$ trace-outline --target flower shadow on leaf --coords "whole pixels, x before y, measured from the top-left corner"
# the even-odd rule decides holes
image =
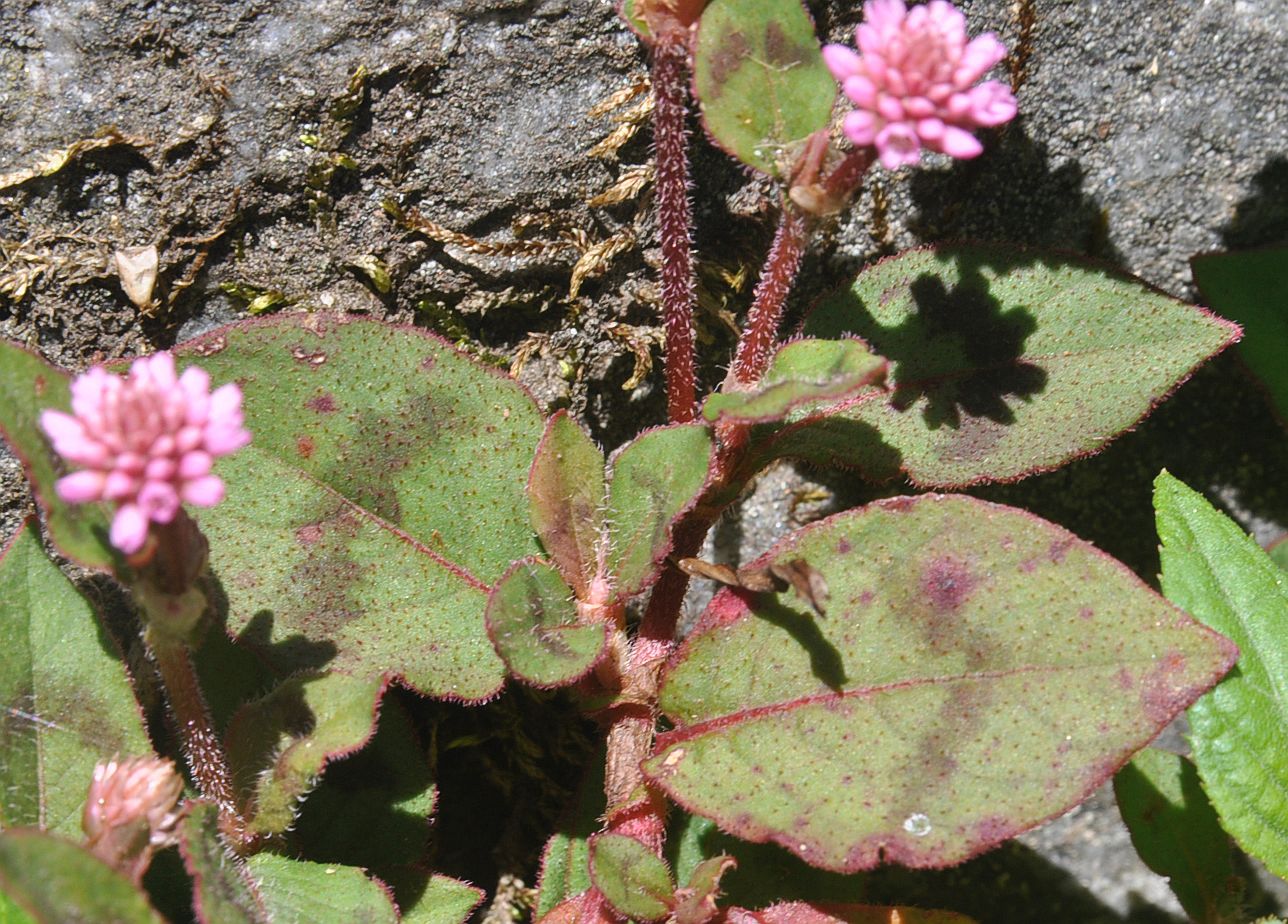
[[[834,691],[840,692],[849,680],[840,652],[821,632],[815,617],[803,603],[800,610],[787,606],[771,595],[751,595],[746,592],[738,592],[753,597],[747,602],[757,616],[783,629],[809,654],[812,674]]]

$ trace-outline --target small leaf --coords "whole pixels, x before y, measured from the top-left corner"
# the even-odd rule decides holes
[[[718,914],[716,902],[720,894],[719,883],[724,874],[738,865],[731,856],[723,855],[704,860],[699,863],[685,886],[676,892],[676,903],[673,913],[674,924],[704,924]]]
[[[124,667],[111,639],[102,630],[93,609],[45,555],[33,521],[28,520],[0,556],[0,703],[5,708],[0,726],[0,828],[31,826],[73,837],[81,835],[81,815],[95,764],[117,756],[150,756],[152,749]]]
[[[814,619],[792,592],[752,595],[727,589],[717,595],[664,672],[659,705],[678,727],[659,736],[656,752],[642,768],[675,802],[747,840],[776,842],[819,868],[853,873],[885,862],[917,867],[952,866],[1066,810],[1081,801],[1225,671],[1235,656],[1231,644],[1169,605],[1120,564],[1060,528],[1020,511],[958,495],[891,499],[821,521],[782,540],[759,563],[803,558],[822,574],[832,593],[826,619]]]
[[[538,924],[616,924],[618,919],[598,891],[590,890],[573,897],[559,904],[548,913],[538,919]]]
[[[44,514],[51,539],[64,554],[86,567],[105,571],[113,563],[113,554],[107,542],[107,517],[98,505],[71,505],[59,499],[54,488],[56,479],[67,472],[39,427],[40,411],[50,408],[66,411],[70,409],[69,378],[65,372],[47,363],[41,358],[9,342],[0,340],[0,432],[21,461],[36,498]]]
[[[594,667],[604,653],[608,639],[608,623],[581,624],[578,620],[577,609],[567,586],[557,571],[539,560],[527,559],[516,563],[494,588],[488,600],[485,617],[489,633],[498,653],[514,676],[534,686],[546,688],[565,686],[578,680]]]
[[[1235,924],[1243,919],[1240,913],[1242,882],[1234,873],[1230,840],[1202,788],[1195,767],[1187,758],[1154,748],[1146,748],[1114,777],[1114,792],[1137,853],[1151,870],[1169,879],[1169,885],[1189,917],[1200,924]]]
[[[794,145],[828,124],[838,87],[824,63],[811,19],[799,0],[711,0],[700,18],[694,54],[694,86],[707,130],[726,151],[752,167],[772,175],[781,175],[780,160]]]
[[[763,910],[754,912],[743,909],[730,909],[727,918],[728,924],[975,924],[971,918],[952,912],[899,907],[793,902],[773,905]]]
[[[607,833],[595,836],[590,842],[590,866],[593,883],[617,912],[629,918],[652,922],[666,916],[674,901],[675,886],[666,863],[641,842],[627,836]]]
[[[547,553],[567,584],[584,600],[596,568],[596,550],[602,538],[605,489],[605,462],[602,453],[580,426],[561,409],[549,420],[533,461],[527,487],[533,525]]]
[[[636,11],[637,0],[621,0],[618,10],[620,18],[642,39],[647,41],[651,39],[650,31],[644,20]]]
[[[847,334],[860,336],[891,363],[892,391],[858,396],[845,409],[844,416],[866,426],[848,430],[829,421],[829,439],[813,435],[805,446],[793,445],[813,421],[786,428],[772,453],[854,466],[878,481],[904,473],[918,486],[963,486],[986,480],[1012,480],[1097,451],[1140,420],[1200,364],[1237,339],[1238,327],[1151,289],[1139,280],[1069,257],[988,246],[956,245],[907,252],[865,269],[850,286],[821,301],[804,325],[805,336],[831,338]]]
[[[610,527],[609,567],[616,577],[618,593],[628,596],[642,590],[655,579],[657,566],[671,550],[671,528],[676,519],[693,505],[708,480],[712,441],[709,428],[698,424],[682,424],[658,428],[646,432],[616,452],[611,461],[608,519]]]
[[[307,922],[314,924],[397,924],[398,915],[386,886],[365,876],[360,869],[339,865],[312,863],[261,852],[248,860],[248,868],[255,878],[272,922]]]
[[[242,860],[230,855],[223,843],[218,827],[219,815],[217,807],[205,801],[191,801],[186,804],[187,812],[178,829],[180,850],[186,869],[193,881],[193,908],[199,924],[268,924],[270,916]]]
[[[587,772],[578,789],[573,807],[550,838],[543,852],[534,919],[539,920],[561,903],[591,888],[588,839],[600,829],[600,820],[605,808],[604,781],[604,752],[601,748],[589,759]]]
[[[873,354],[858,340],[806,340],[788,343],[773,358],[761,381],[750,391],[717,392],[709,397],[703,405],[703,415],[708,421],[725,420],[749,423],[763,423],[784,418],[792,411],[807,413],[813,407],[841,399],[877,382],[885,375],[886,362]]]
[[[361,749],[375,728],[377,705],[384,688],[380,679],[362,679],[332,672],[321,676],[290,678],[263,698],[244,707],[234,715],[227,732],[228,754],[238,788],[249,795],[251,829],[263,835],[285,832],[294,822],[301,800],[313,789],[326,763]]]
[[[150,905],[146,897],[125,876],[108,866],[79,845],[55,835],[34,830],[14,829],[0,833],[0,892],[37,924],[67,924],[71,922],[112,922],[116,924],[164,924],[164,920]]]
[[[1245,335],[1238,348],[1241,357],[1265,386],[1282,420],[1288,421],[1288,365],[1283,362],[1288,349],[1288,246],[1249,252],[1209,254],[1192,257],[1191,265],[1196,284],[1207,304],[1244,326]]]
[[[1235,670],[1189,709],[1193,757],[1207,793],[1224,826],[1244,850],[1261,860],[1276,876],[1288,876],[1288,664],[1288,578],[1240,528],[1180,481],[1163,471],[1155,481],[1155,504],[1161,548],[1161,587],[1170,600],[1235,641],[1240,652]]]
[[[445,876],[433,875],[427,881],[413,903],[399,902],[402,924],[467,924],[474,909],[484,900],[484,892],[476,887]],[[399,883],[390,883],[397,888]]]

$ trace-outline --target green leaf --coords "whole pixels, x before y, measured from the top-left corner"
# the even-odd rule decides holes
[[[596,569],[596,551],[603,537],[603,512],[605,493],[605,461],[602,453],[580,426],[561,410],[549,420],[533,461],[527,487],[533,525],[547,553],[567,584],[584,600]]]
[[[619,17],[642,39],[647,41],[651,39],[650,31],[642,16],[638,15],[636,9],[636,0],[621,0],[618,10]]]
[[[589,759],[587,772],[577,792],[575,802],[568,816],[562,820],[543,852],[534,919],[540,920],[562,902],[587,891],[592,885],[589,867],[589,840],[601,827],[600,820],[605,808],[604,781],[604,752],[602,748]]]
[[[153,752],[116,646],[101,628],[93,609],[43,553],[34,522],[27,521],[0,557],[0,698],[5,710],[0,725],[0,828],[31,826],[79,838],[82,811],[95,764],[115,756],[144,756]]]
[[[302,799],[313,789],[327,762],[360,750],[372,735],[376,721],[377,707],[384,686],[382,680],[357,678],[335,673],[291,678],[258,701],[245,705],[234,715],[226,735],[229,759],[237,789],[247,797],[251,829],[263,835],[285,832],[294,822]]]
[[[594,836],[590,842],[590,868],[593,883],[617,912],[629,918],[645,921],[657,920],[667,915],[674,901],[675,886],[670,871],[665,862],[640,841],[624,835],[606,833]]]
[[[525,682],[537,687],[552,688],[574,683],[590,671],[603,655],[608,641],[608,623],[579,623],[576,605],[564,580],[554,568],[538,560],[527,559],[515,563],[493,590],[487,603],[486,616],[488,631],[499,654],[511,672]]]
[[[1139,421],[1201,363],[1238,337],[1234,325],[1162,294],[1135,279],[1074,258],[988,246],[959,245],[909,252],[868,267],[851,286],[823,300],[807,320],[803,331],[810,337],[860,336],[891,363],[892,391],[859,396],[843,414],[862,425],[849,443],[836,439],[813,444],[819,460],[791,443],[797,432],[785,429],[777,454],[855,466],[877,481],[905,473],[916,485],[944,487],[1018,478],[1094,452]]]
[[[680,424],[649,430],[619,450],[612,456],[607,519],[610,525],[609,570],[616,578],[618,592],[623,596],[634,594],[648,586],[656,578],[657,566],[670,551],[672,524],[694,504],[708,480],[712,441],[708,426],[697,424]]]
[[[1281,568],[1288,570],[1288,536],[1283,536],[1267,547],[1266,551],[1271,560]]]
[[[925,868],[954,865],[1066,810],[1081,801],[1219,677],[1235,658],[1231,644],[1165,602],[1120,564],[1060,528],[1017,510],[958,495],[889,499],[824,520],[781,541],[756,566],[801,559],[816,569],[831,589],[827,617],[819,619],[790,590],[776,595],[721,591],[665,670],[659,705],[678,727],[661,735],[644,772],[679,804],[747,840],[776,842],[817,867],[851,873],[885,862]]]
[[[1191,261],[1192,272],[1205,302],[1218,311],[1243,325],[1246,334],[1238,347],[1240,355],[1265,386],[1282,420],[1288,421],[1288,365],[1283,361],[1288,349],[1288,247],[1280,247],[1241,253],[1221,253],[1196,256]]]
[[[308,922],[312,924],[395,924],[399,917],[387,889],[380,883],[366,877],[360,869],[340,865],[312,863],[261,852],[248,860],[249,871],[254,876],[271,920],[285,922]]]
[[[329,762],[321,784],[309,795],[294,825],[292,841],[308,859],[366,868],[398,890],[401,883],[392,881],[398,869],[423,862],[426,851],[430,818],[436,798],[425,749],[398,694],[387,694],[381,703],[379,723],[374,738],[356,753]]]
[[[201,524],[211,541],[211,566],[228,598],[229,629],[257,645],[279,671],[330,669],[364,678],[399,676],[415,689],[439,697],[478,701],[498,691],[505,672],[487,637],[482,617],[487,591],[515,559],[539,551],[530,526],[525,484],[543,423],[534,403],[516,383],[458,353],[442,341],[412,328],[314,315],[289,315],[238,324],[219,330],[179,348],[184,363],[201,363],[215,382],[240,381],[253,444],[220,462],[229,489],[226,501],[201,513]]]
[[[1165,877],[1187,915],[1200,924],[1235,924],[1243,919],[1240,911],[1242,884],[1234,873],[1230,840],[1202,789],[1195,767],[1187,758],[1154,748],[1144,749],[1114,777],[1114,788],[1120,810],[1138,854],[1150,869]]]
[[[473,911],[485,897],[483,891],[471,885],[440,875],[432,875],[425,883],[414,902],[407,902],[401,899],[402,892],[399,888],[399,905],[402,924],[465,924]],[[400,883],[390,882],[397,889]]]
[[[1204,787],[1224,826],[1244,850],[1258,858],[1279,877],[1288,876],[1288,645],[1288,578],[1236,524],[1212,508],[1203,497],[1163,471],[1155,481],[1155,504],[1161,548],[1162,588],[1167,597],[1211,627],[1233,639],[1241,651],[1235,669],[1213,690],[1189,710],[1193,756]]]
[[[53,834],[32,830],[15,829],[0,833],[0,891],[31,920],[43,924],[68,924],[72,922],[111,922],[115,924],[165,924],[145,896],[123,875],[102,862],[79,845]]]
[[[219,812],[214,804],[202,801],[190,801],[186,803],[187,813],[179,825],[179,848],[184,860],[184,865],[193,882],[193,908],[199,924],[269,924],[269,913],[248,872],[244,861],[228,854],[219,831]]]
[[[828,124],[838,87],[824,63],[811,19],[799,0],[711,0],[700,18],[694,53],[694,88],[706,127],[714,139],[734,157],[763,172],[776,176],[785,173],[780,161],[793,155],[792,147]]]
[[[720,883],[723,876],[737,865],[732,856],[722,855],[703,860],[699,862],[683,888],[677,891],[673,918],[676,924],[702,924],[713,919],[718,914],[717,901],[721,894]]]
[[[754,912],[739,908],[730,909],[727,918],[728,924],[973,924],[973,919],[957,913],[904,907],[793,902],[773,905],[763,910]]]
[[[69,379],[66,373],[33,354],[9,342],[0,340],[0,433],[23,463],[26,474],[45,517],[51,539],[64,554],[87,567],[102,570],[109,568],[113,561],[113,553],[107,541],[108,519],[98,505],[71,505],[60,500],[54,490],[56,479],[67,472],[38,425],[40,411],[49,408],[68,411],[70,407]]]
[[[773,358],[761,381],[750,391],[715,392],[703,404],[703,416],[709,421],[723,420],[756,423],[780,420],[793,411],[806,412],[819,405],[836,401],[878,381],[885,375],[886,363],[881,357],[874,355],[858,340],[806,340],[788,343]]]

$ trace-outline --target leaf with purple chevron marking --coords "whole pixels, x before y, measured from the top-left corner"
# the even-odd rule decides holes
[[[822,573],[832,591],[827,619],[814,619],[794,594],[720,592],[666,669],[659,703],[676,728],[662,735],[644,770],[675,802],[747,840],[777,842],[817,867],[850,873],[888,862],[917,867],[944,867],[964,860],[1065,811],[1082,800],[1228,669],[1236,654],[1234,646],[1163,600],[1120,564],[1067,532],[1021,511],[959,495],[891,499],[830,518],[785,538],[760,562],[802,558]]]

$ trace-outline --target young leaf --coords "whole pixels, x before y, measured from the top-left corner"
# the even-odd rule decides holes
[[[1136,851],[1152,871],[1168,878],[1170,886],[1186,913],[1198,924],[1235,924],[1243,919],[1240,912],[1241,882],[1234,874],[1230,841],[1202,788],[1195,767],[1187,758],[1154,748],[1146,748],[1115,776],[1113,789]]]
[[[536,559],[527,559],[515,563],[492,591],[486,609],[487,628],[498,653],[511,673],[528,684],[545,688],[564,686],[575,682],[593,668],[603,654],[608,640],[608,623],[583,624],[578,622],[576,606],[562,577],[550,566]]]
[[[803,559],[820,572],[832,591],[826,619],[818,619],[792,592],[755,595],[727,590],[719,593],[664,673],[660,705],[678,727],[662,735],[644,770],[673,800],[746,840],[777,842],[815,866],[849,873],[889,862],[921,868],[956,864],[1068,809],[1089,794],[1230,666],[1234,646],[1162,600],[1120,564],[1067,532],[1021,511],[957,495],[888,499],[823,521],[783,539],[761,562]]]
[[[656,577],[656,566],[670,552],[672,523],[694,503],[708,479],[712,442],[709,428],[699,424],[683,424],[654,429],[646,432],[616,452],[612,457],[610,478],[608,519],[611,537],[608,559],[611,572],[616,576],[618,592],[626,597],[643,589]]]
[[[884,359],[872,353],[858,340],[815,340],[805,339],[787,344],[775,355],[761,380],[752,391],[715,392],[703,404],[703,416],[710,422],[719,419],[749,423],[762,423],[782,419],[792,412],[805,413],[813,406],[837,401],[879,381],[884,375],[886,367]]]
[[[951,912],[899,907],[793,902],[775,905],[760,911],[748,911],[744,909],[730,909],[726,919],[729,924],[973,924],[973,919]]]
[[[602,537],[605,490],[605,461],[601,452],[580,426],[561,409],[549,420],[533,461],[527,487],[533,525],[555,567],[580,598],[585,598],[589,583],[596,570],[596,550]]]
[[[101,629],[93,609],[43,553],[33,521],[27,521],[0,555],[0,694],[5,713],[0,730],[0,828],[31,826],[73,837],[81,835],[81,814],[95,765],[114,756],[141,756],[153,753],[127,675],[111,640]]]
[[[116,924],[164,924],[164,920],[150,905],[145,895],[124,876],[78,845],[59,836],[34,830],[14,829],[0,832],[0,892],[36,924],[67,924],[71,922],[112,922]]]
[[[402,924],[465,924],[473,911],[484,899],[483,891],[471,885],[440,875],[432,875],[416,894],[417,898],[412,902],[402,900],[400,891],[399,906]],[[391,883],[398,891],[401,883]]]
[[[676,892],[676,902],[673,914],[674,924],[704,924],[716,916],[718,911],[716,902],[720,895],[720,881],[726,872],[736,867],[736,862],[731,856],[723,855],[703,860],[697,865],[685,886]]]
[[[844,417],[874,428],[808,446],[816,460],[790,441],[797,435],[789,428],[783,434],[777,455],[800,455],[812,461],[841,462],[861,469],[873,479],[891,478],[902,471],[918,486],[963,486],[987,480],[1012,480],[1099,450],[1142,418],[1202,362],[1234,342],[1238,327],[1145,286],[1142,282],[1083,260],[973,244],[906,252],[862,271],[852,286],[822,300],[803,326],[806,336],[837,337],[849,332],[890,360],[893,391],[860,396],[843,408]]]
[[[387,888],[381,883],[366,877],[360,869],[340,865],[312,863],[260,852],[247,862],[250,873],[254,876],[271,921],[308,921],[312,924],[396,924],[398,915]]]
[[[1203,297],[1210,306],[1243,325],[1246,333],[1239,346],[1239,354],[1265,386],[1282,420],[1288,421],[1288,367],[1282,359],[1288,350],[1288,247],[1282,247],[1239,253],[1224,253],[1200,255],[1191,259],[1192,272]]]
[[[486,593],[514,560],[539,550],[529,522],[525,483],[543,423],[534,403],[517,384],[453,351],[447,344],[417,329],[313,315],[290,315],[257,320],[220,329],[178,349],[184,363],[199,362],[216,382],[238,380],[253,444],[219,464],[229,490],[225,502],[200,514],[211,543],[211,566],[228,598],[229,629],[257,645],[280,671],[330,669],[364,678],[399,676],[419,691],[446,698],[481,700],[499,690],[505,672],[486,635],[482,616]]]
[[[770,175],[781,176],[780,158],[790,157],[791,147],[827,125],[838,89],[824,62],[810,17],[799,0],[711,0],[700,18],[694,53],[694,88],[707,130],[724,149],[744,163]]]
[[[549,840],[543,852],[534,919],[539,920],[561,903],[591,888],[588,839],[600,829],[600,819],[605,809],[604,780],[604,753],[602,748],[592,756],[588,764],[588,770],[578,789],[573,807],[566,818],[561,821],[555,833]]]
[[[261,834],[279,834],[293,825],[302,799],[313,789],[327,762],[360,750],[373,734],[379,702],[385,684],[379,679],[356,678],[337,673],[290,678],[264,697],[241,708],[231,722],[226,735],[229,761],[239,790],[248,797],[251,830]]]
[[[642,921],[654,921],[666,916],[674,902],[675,886],[666,863],[641,842],[624,835],[604,833],[590,839],[590,869],[593,883],[617,912],[629,918]]]
[[[1240,653],[1235,670],[1189,710],[1193,756],[1205,788],[1225,827],[1244,850],[1258,858],[1277,876],[1288,876],[1288,674],[1288,582],[1285,575],[1239,527],[1178,480],[1163,471],[1155,481],[1155,503],[1161,547],[1162,589],[1168,598],[1238,644]]]
[[[53,488],[57,478],[66,473],[38,424],[40,412],[47,408],[70,409],[69,379],[66,373],[16,345],[0,339],[0,433],[23,463],[34,494],[45,516],[51,539],[64,554],[88,568],[107,569],[113,563],[113,554],[107,541],[108,519],[96,505],[70,505],[59,499]]]
[[[196,801],[186,803],[187,813],[179,827],[179,848],[184,860],[184,865],[193,882],[193,908],[198,924],[269,924],[269,914],[242,860],[229,855],[218,830],[218,808],[211,803]]]

